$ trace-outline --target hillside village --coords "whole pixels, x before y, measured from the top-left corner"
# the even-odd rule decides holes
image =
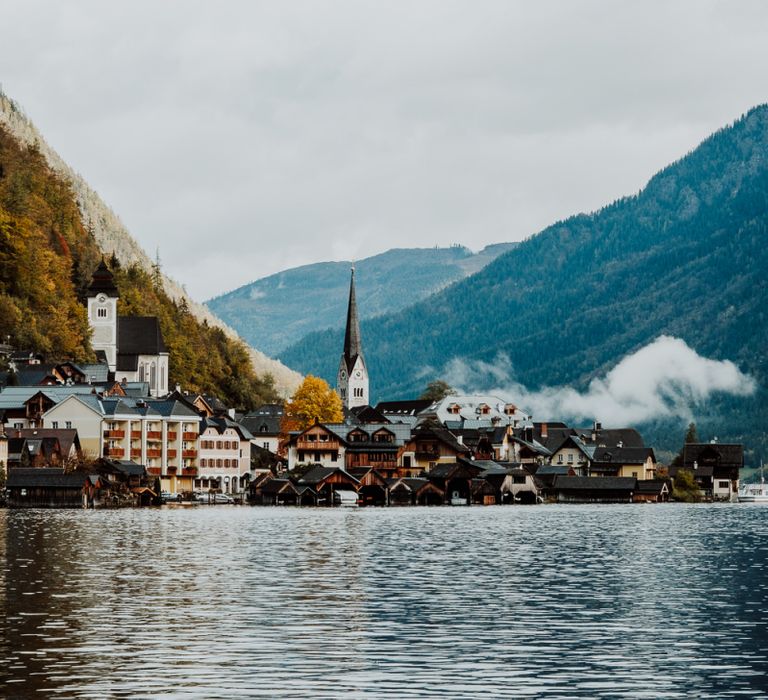
[[[93,274],[87,295],[87,310],[97,362],[87,364],[70,361],[48,363],[36,352],[0,345],[9,365],[0,394],[0,465],[5,475],[8,506],[110,507],[238,501],[261,505],[334,506],[533,504],[543,502],[660,502],[670,500],[680,471],[692,474],[701,499],[735,501],[743,459],[742,445],[691,442],[684,446],[679,463],[668,468],[658,463],[654,450],[633,427],[604,428],[598,419],[585,428],[535,420],[522,408],[491,395],[447,395],[439,398],[369,403],[369,378],[360,331],[353,270],[350,284],[345,337],[335,388],[343,406],[343,420],[317,422],[298,430],[287,430],[283,404],[269,403],[249,412],[240,412],[212,396],[168,386],[172,360],[156,317],[118,316],[119,291],[111,271],[103,259]]]

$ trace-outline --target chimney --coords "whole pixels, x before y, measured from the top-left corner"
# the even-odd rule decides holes
[[[544,440],[548,438],[548,427],[547,423],[542,423],[541,426],[541,436]]]

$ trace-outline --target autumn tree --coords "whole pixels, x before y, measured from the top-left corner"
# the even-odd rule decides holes
[[[283,419],[281,425],[281,432],[287,433],[293,430],[303,430],[317,422],[330,423],[343,421],[343,409],[341,399],[325,380],[308,374],[285,406]]]

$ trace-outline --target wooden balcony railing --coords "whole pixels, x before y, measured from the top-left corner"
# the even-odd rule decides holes
[[[168,449],[167,452],[167,457],[170,459],[175,458],[177,454],[177,450],[175,449]]]
[[[189,440],[196,441],[198,437],[198,433],[186,431],[182,433],[182,439],[185,440]]]
[[[161,440],[162,438],[162,432],[160,431],[147,431],[146,435],[148,440],[152,440],[154,441]]]
[[[185,476],[193,476],[197,475],[198,471],[197,467],[184,467],[182,470],[181,474]]]
[[[197,450],[191,449],[185,449],[187,450],[182,450],[182,457],[185,458],[193,458],[197,456]]]
[[[121,448],[111,448],[107,447],[105,450],[105,456],[123,458],[126,452]]]
[[[147,457],[150,458],[160,458],[162,455],[162,450],[158,449],[147,449]]]
[[[167,440],[172,441],[177,439],[177,432],[175,431],[170,431],[168,432],[167,433]]]
[[[131,439],[141,439],[142,433],[140,430],[131,430],[130,437],[131,435]]]
[[[123,439],[125,436],[125,430],[104,430],[104,437],[107,439]]]
[[[157,475],[157,476],[161,475],[161,468],[159,467],[147,467],[147,470],[148,474],[153,475]]]

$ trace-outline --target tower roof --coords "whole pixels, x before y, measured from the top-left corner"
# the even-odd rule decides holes
[[[118,297],[118,291],[114,281],[114,276],[107,266],[103,258],[92,275],[92,280],[88,288],[88,296],[95,296],[100,293],[103,293],[113,297]]]
[[[352,266],[348,309],[343,355],[348,369],[350,372],[358,357],[362,357],[362,348],[360,334],[358,314],[355,293],[355,270]]]

